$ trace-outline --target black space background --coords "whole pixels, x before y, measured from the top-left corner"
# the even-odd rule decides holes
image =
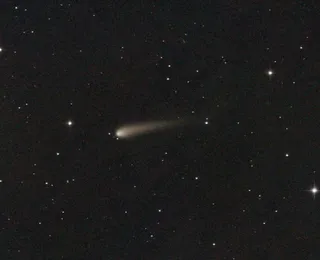
[[[93,1],[36,1],[21,4],[15,1],[5,1],[0,6],[0,94],[1,100],[0,119],[0,179],[0,256],[4,259],[269,259],[319,259],[319,201],[308,190],[317,184],[319,168],[319,78],[320,66],[318,26],[320,6],[314,1],[267,1],[188,1]],[[185,117],[191,122],[188,126],[142,136],[129,140],[116,140],[115,131],[122,124],[158,120],[172,120]],[[271,77],[266,74],[269,69],[275,72]],[[67,125],[68,120],[73,122],[72,126]]]

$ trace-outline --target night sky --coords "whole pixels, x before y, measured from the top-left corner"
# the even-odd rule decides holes
[[[228,0],[196,1],[54,1],[50,0],[19,4],[14,1],[2,1],[0,9],[0,96],[1,100],[0,147],[0,259],[102,259],[191,260],[204,259],[249,260],[320,259],[320,215],[317,182],[320,188],[319,134],[320,104],[319,82],[320,76],[319,6],[311,1],[235,1]],[[127,138],[117,132],[122,127],[153,124],[160,121],[167,127],[157,127],[150,132],[140,129],[138,135]]]

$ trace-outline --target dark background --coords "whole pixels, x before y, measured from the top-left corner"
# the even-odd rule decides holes
[[[0,253],[1,259],[257,259],[319,259],[319,201],[309,190],[317,184],[319,168],[319,81],[320,63],[318,30],[320,5],[313,1],[227,1],[187,1],[37,1],[21,4],[15,1],[3,1],[0,5],[0,95],[1,99],[0,152]],[[186,117],[191,123],[187,126],[142,136],[129,140],[117,140],[115,130],[123,124],[154,120],[171,120]]]

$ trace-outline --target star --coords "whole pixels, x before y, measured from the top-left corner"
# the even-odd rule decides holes
[[[70,119],[68,122],[67,120],[67,125],[71,127],[73,124],[73,123]]]
[[[270,69],[266,71],[266,73],[269,77],[270,78],[274,75],[274,71],[271,69]]]
[[[315,183],[312,188],[308,190],[305,191],[307,191],[311,193],[312,193],[314,200],[316,195],[319,191],[319,190],[315,185]]]
[[[310,191],[313,195],[314,199],[315,199],[316,193],[318,193],[319,189],[318,191],[317,187],[314,186]]]

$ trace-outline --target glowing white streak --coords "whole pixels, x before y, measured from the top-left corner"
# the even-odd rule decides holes
[[[181,121],[153,121],[155,122],[139,123],[129,125],[125,125],[117,129],[116,134],[117,137],[122,139],[129,138],[148,133],[155,131],[172,127],[177,125],[181,123]]]

